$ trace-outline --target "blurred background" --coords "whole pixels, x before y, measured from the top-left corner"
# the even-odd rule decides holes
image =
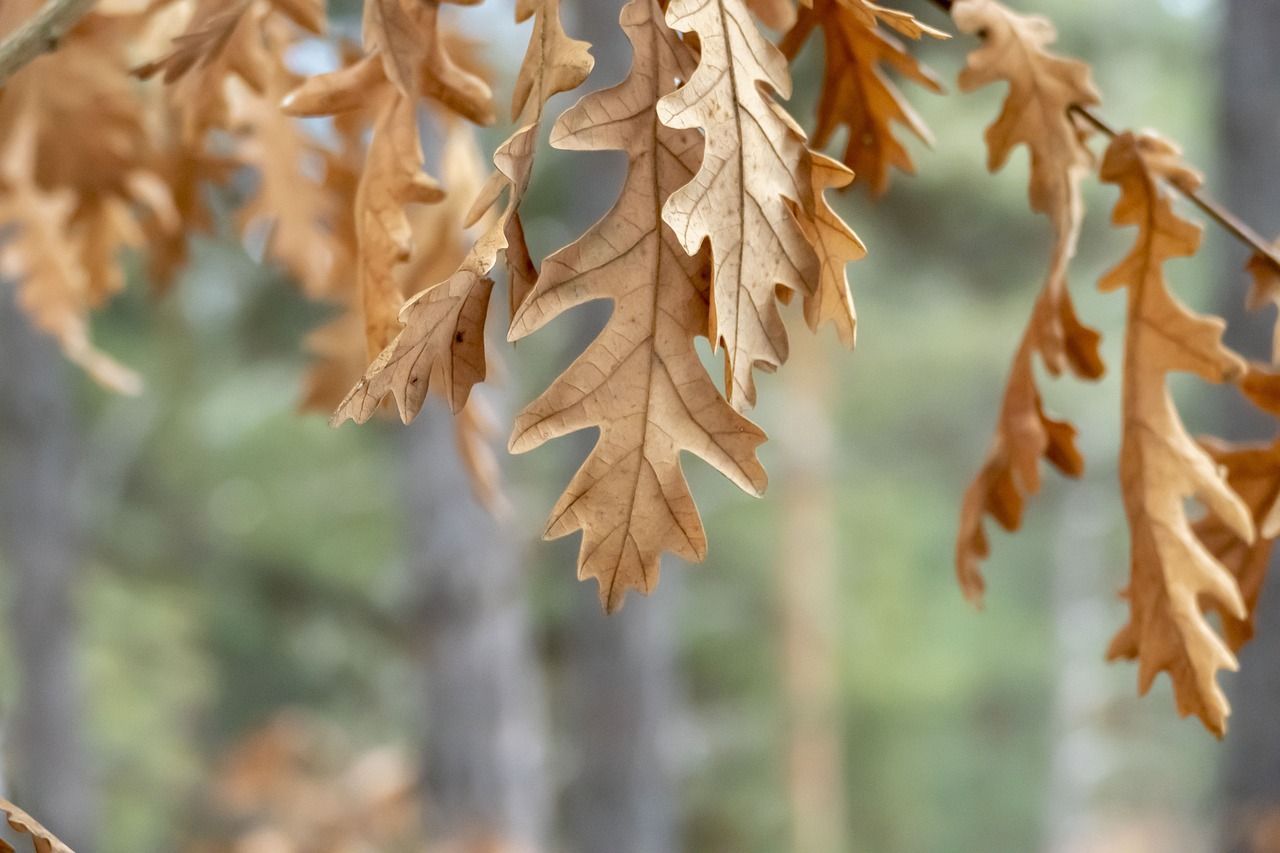
[[[321,416],[298,414],[304,336],[327,319],[275,269],[257,263],[228,225],[197,242],[194,263],[170,296],[151,301],[140,261],[133,288],[96,322],[95,336],[147,377],[142,399],[115,398],[90,384],[16,314],[8,292],[0,316],[0,599],[8,618],[0,651],[0,743],[7,793],[83,853],[440,851],[1009,853],[1280,851],[1280,584],[1263,595],[1260,635],[1226,683],[1235,711],[1224,743],[1176,714],[1166,678],[1139,701],[1134,666],[1103,663],[1108,638],[1122,624],[1127,538],[1116,482],[1122,296],[1099,296],[1092,284],[1132,240],[1106,226],[1115,190],[1088,185],[1089,215],[1073,277],[1083,318],[1107,332],[1108,377],[1097,386],[1048,381],[1047,404],[1079,423],[1089,468],[1079,483],[1048,476],[1019,536],[993,535],[989,599],[981,615],[964,604],[952,576],[952,547],[960,496],[988,444],[1007,366],[1047,261],[1048,225],[1027,211],[1025,153],[997,176],[987,175],[982,135],[1004,92],[954,93],[954,77],[972,40],[919,46],[951,94],[907,93],[938,139],[913,148],[920,177],[898,177],[881,203],[856,190],[837,201],[872,253],[850,269],[861,325],[857,353],[799,334],[793,365],[760,383],[770,494],[755,501],[691,458],[687,464],[712,545],[705,566],[667,562],[659,590],[604,618],[593,587],[574,580],[575,541],[538,542],[546,513],[588,447],[589,435],[501,462],[510,511],[498,520],[477,505],[455,456],[448,416],[430,407],[412,428],[385,423],[331,430]],[[1057,21],[1062,52],[1091,61],[1113,125],[1157,128],[1181,143],[1216,195],[1265,235],[1280,233],[1280,4],[1274,0],[1026,0],[1015,5]],[[576,237],[614,201],[622,158],[543,151],[525,217],[532,247],[540,257]],[[1211,229],[1203,254],[1171,270],[1180,297],[1238,320],[1229,341],[1254,358],[1266,357],[1273,316],[1243,318],[1244,251]],[[502,379],[482,392],[505,422],[578,353],[601,318],[588,309],[509,350]],[[630,61],[612,0],[565,0],[567,31],[596,43],[592,89],[619,81]],[[1262,439],[1273,432],[1228,392],[1174,383],[1191,430]],[[511,0],[492,0],[453,19],[488,40],[503,102],[527,31],[513,25]],[[793,114],[809,123],[820,77],[820,46],[798,60]],[[332,3],[339,29],[358,33],[357,2]],[[945,30],[947,19],[924,1],[903,4]]]

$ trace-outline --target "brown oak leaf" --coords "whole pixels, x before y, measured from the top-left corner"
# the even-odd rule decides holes
[[[706,331],[708,312],[708,253],[687,255],[661,217],[663,199],[691,178],[698,168],[703,141],[697,131],[671,129],[658,121],[653,105],[692,73],[697,58],[665,23],[657,0],[632,0],[623,8],[621,22],[635,50],[632,71],[617,87],[589,95],[559,118],[552,135],[553,146],[567,150],[621,150],[628,154],[629,171],[615,207],[576,242],[548,257],[535,287],[514,318],[509,337],[517,341],[577,305],[604,298],[613,301],[613,314],[602,332],[561,376],[518,416],[511,441],[513,452],[528,451],[555,437],[592,427],[599,430],[598,442],[554,508],[545,534],[552,539],[582,530],[578,577],[598,580],[601,603],[609,613],[619,608],[629,588],[647,594],[658,584],[660,556],[666,550],[694,562],[706,556],[707,538],[679,463],[682,450],[696,453],[749,493],[762,494],[767,478],[754,453],[765,434],[730,407],[704,370],[692,342]]]
[[[1007,531],[1018,530],[1028,497],[1039,491],[1041,458],[1069,477],[1079,476],[1085,463],[1076,445],[1075,426],[1047,415],[1036,380],[1034,362],[1038,354],[1051,376],[1068,369],[1079,378],[1096,379],[1105,371],[1098,352],[1099,334],[1078,320],[1067,286],[1067,270],[1075,251],[1084,211],[1079,184],[1094,162],[1067,108],[1098,102],[1085,63],[1053,56],[1044,49],[1055,38],[1051,24],[1042,18],[1017,15],[993,0],[958,0],[951,11],[960,30],[982,34],[983,44],[970,55],[959,84],[964,92],[1001,80],[1010,86],[999,116],[986,133],[990,169],[1001,169],[1014,147],[1025,145],[1031,154],[1030,203],[1033,210],[1044,214],[1053,222],[1054,240],[1049,271],[1013,359],[992,442],[982,467],[964,494],[956,543],[956,572],[965,597],[979,605],[986,587],[980,566],[991,550],[982,522],[988,513]]]
[[[590,73],[592,62],[586,43],[568,38],[560,23],[559,0],[519,0],[516,18],[522,21],[534,16],[533,35],[517,80],[513,106],[518,116],[518,129],[494,152],[495,171],[479,192],[466,221],[469,226],[478,222],[507,197],[500,214],[486,227],[451,277],[416,294],[399,312],[401,328],[393,341],[377,356],[335,412],[331,422],[337,425],[349,418],[361,424],[370,418],[387,395],[394,396],[402,421],[409,422],[418,414],[430,389],[435,387],[456,413],[464,406],[473,386],[486,377],[485,322],[493,285],[492,272],[500,256],[528,259],[518,218],[519,208],[531,178],[537,139],[546,102],[555,94],[578,87]],[[511,288],[518,293],[524,287],[512,276]]]
[[[1158,672],[1169,671],[1180,714],[1196,714],[1211,731],[1222,736],[1230,708],[1215,678],[1218,669],[1236,669],[1236,659],[1201,611],[1207,605],[1236,620],[1248,615],[1236,579],[1194,534],[1183,503],[1191,497],[1200,500],[1239,540],[1254,542],[1254,526],[1248,507],[1233,491],[1212,457],[1188,436],[1175,408],[1165,380],[1170,372],[1189,372],[1214,383],[1238,379],[1246,369],[1242,359],[1222,345],[1223,320],[1194,314],[1170,293],[1162,266],[1170,259],[1192,256],[1199,248],[1201,233],[1197,225],[1177,215],[1160,182],[1196,187],[1200,178],[1183,164],[1178,149],[1155,135],[1123,133],[1110,144],[1101,168],[1101,180],[1118,186],[1121,194],[1113,213],[1114,225],[1138,227],[1137,242],[1125,259],[1099,281],[1102,291],[1128,288],[1120,478],[1131,534],[1131,579],[1125,594],[1130,606],[1130,621],[1113,639],[1107,656],[1139,660],[1139,692],[1146,693]]]
[[[932,145],[933,138],[926,125],[885,73],[887,68],[937,94],[944,90],[936,76],[881,27],[882,16],[893,12],[859,0],[813,0],[800,10],[796,24],[779,43],[783,54],[793,60],[815,29],[821,28],[824,46],[824,74],[813,138],[814,146],[824,147],[841,126],[849,129],[842,161],[855,172],[855,181],[866,183],[877,197],[887,191],[892,167],[913,175],[915,167],[908,151],[894,133],[894,123],[903,125],[923,141]],[[888,25],[905,30],[915,39],[927,34],[941,39],[948,35],[922,24],[908,13],[893,13]]]
[[[787,359],[788,343],[775,292],[779,288],[807,295],[815,288],[818,260],[792,210],[797,206],[812,218],[813,191],[804,134],[775,106],[771,92],[788,98],[792,87],[785,57],[761,35],[741,0],[672,0],[665,19],[675,30],[696,34],[701,52],[699,64],[685,84],[658,102],[659,120],[673,129],[701,129],[707,141],[701,167],[691,182],[671,194],[664,207],[664,218],[689,254],[695,254],[710,241],[713,267],[709,337],[715,347],[725,347],[727,398],[741,409],[755,404],[754,368],[774,371]]]

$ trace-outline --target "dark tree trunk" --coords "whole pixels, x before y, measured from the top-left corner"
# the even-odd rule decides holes
[[[1221,193],[1226,204],[1266,237],[1280,233],[1280,48],[1280,5],[1274,0],[1228,0],[1220,58],[1222,73]],[[1280,822],[1280,636],[1280,568],[1274,565],[1258,609],[1258,637],[1241,652],[1241,672],[1230,680],[1233,707],[1223,785],[1224,848],[1237,853],[1257,853],[1279,849],[1259,839],[1259,821]],[[1222,307],[1229,319],[1244,331],[1231,342],[1257,357],[1267,351],[1273,316],[1241,318],[1244,251],[1233,243],[1227,253]],[[1224,431],[1232,438],[1262,438],[1275,431],[1275,423],[1241,404],[1227,415]]]
[[[55,343],[34,330],[15,304],[12,283],[0,283],[0,387],[4,390],[0,411],[0,542],[11,599],[8,633],[18,668],[21,689],[14,719],[3,741],[9,756],[12,797],[77,850],[88,853],[94,849],[93,793],[83,735],[83,698],[76,651],[76,620],[72,587],[82,554],[72,500],[72,485],[79,448],[67,366]]]
[[[549,839],[552,793],[546,758],[545,702],[541,672],[527,604],[527,584],[517,547],[508,530],[476,501],[456,451],[451,417],[433,400],[410,430],[407,475],[410,560],[415,581],[413,616],[426,688],[427,744],[424,770],[431,836],[462,844],[462,850],[490,850],[500,843],[522,850],[545,850]]]

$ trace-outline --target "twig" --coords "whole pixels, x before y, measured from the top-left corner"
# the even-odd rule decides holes
[[[1259,256],[1267,260],[1280,272],[1280,252],[1273,248],[1253,229],[1201,190],[1191,188],[1170,180],[1168,184],[1190,201],[1205,214],[1234,237],[1248,246]],[[1068,111],[1079,116],[1108,137],[1114,139],[1119,133],[1094,112],[1084,107],[1073,105]]]
[[[0,86],[4,85],[13,74],[42,54],[55,50],[60,40],[94,6],[95,0],[49,0],[46,4],[28,21],[0,42]]]
[[[1273,247],[1247,224],[1202,191],[1171,182],[1170,185],[1226,231],[1253,250],[1257,256],[1264,259],[1280,273],[1280,251]],[[1119,132],[1094,111],[1083,105],[1071,105],[1068,110],[1088,123],[1113,140]],[[934,4],[949,13],[954,0],[931,0]]]

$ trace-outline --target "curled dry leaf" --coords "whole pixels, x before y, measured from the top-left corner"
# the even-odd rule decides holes
[[[781,39],[780,50],[793,61],[815,29],[822,28],[824,48],[824,76],[817,111],[814,146],[824,147],[841,126],[848,129],[843,161],[878,197],[888,189],[891,169],[896,168],[913,175],[915,168],[909,153],[894,133],[894,123],[903,125],[923,141],[932,145],[933,138],[926,125],[885,73],[886,67],[937,94],[943,91],[939,80],[882,27],[882,20],[915,39],[925,35],[946,39],[948,35],[922,24],[911,15],[888,10],[862,0],[813,0],[800,10],[795,26]]]
[[[1246,364],[1221,343],[1224,322],[1192,313],[1169,292],[1162,267],[1167,260],[1194,255],[1200,244],[1200,228],[1177,215],[1159,182],[1195,187],[1200,179],[1183,164],[1176,148],[1158,136],[1124,133],[1112,141],[1102,165],[1101,178],[1120,187],[1120,197],[1112,216],[1116,226],[1137,225],[1137,242],[1125,259],[1099,282],[1103,291],[1128,287],[1120,477],[1131,534],[1131,579],[1125,594],[1130,606],[1130,621],[1112,640],[1107,656],[1139,660],[1139,691],[1145,693],[1160,670],[1170,673],[1180,714],[1196,714],[1213,733],[1224,734],[1229,706],[1215,679],[1218,669],[1236,669],[1236,659],[1205,618],[1201,608],[1208,606],[1241,621],[1248,615],[1235,577],[1194,534],[1183,503],[1190,498],[1199,499],[1226,528],[1247,544],[1254,542],[1254,526],[1248,507],[1233,491],[1212,457],[1188,436],[1166,386],[1169,372],[1189,372],[1214,383],[1239,379]]]
[[[1079,185],[1094,161],[1067,109],[1073,104],[1093,104],[1099,100],[1084,63],[1051,55],[1045,48],[1055,39],[1052,25],[1044,18],[1019,16],[993,0],[957,0],[951,13],[961,31],[982,34],[985,43],[971,53],[959,83],[964,92],[995,82],[1008,82],[1009,92],[998,117],[986,133],[990,169],[1001,169],[1014,148],[1024,144],[1030,152],[1030,203],[1033,210],[1045,214],[1053,223],[1054,243],[1049,271],[1013,360],[992,443],[982,468],[964,494],[956,546],[956,573],[967,599],[980,604],[986,586],[979,564],[991,551],[982,520],[989,513],[1006,531],[1018,530],[1027,498],[1039,490],[1041,458],[1068,476],[1078,476],[1084,470],[1074,425],[1047,415],[1036,381],[1034,363],[1037,354],[1054,377],[1068,369],[1079,378],[1096,379],[1105,371],[1098,352],[1099,335],[1078,320],[1067,286],[1067,269],[1075,251],[1084,211]]]
[[[517,214],[532,173],[535,150],[545,104],[553,95],[579,86],[590,72],[592,61],[586,43],[568,38],[560,23],[559,0],[519,0],[516,18],[522,21],[534,16],[533,34],[517,81],[514,103],[519,128],[494,152],[495,171],[480,191],[468,217],[468,225],[479,221],[506,195],[506,203],[491,225],[485,228],[453,275],[444,281],[418,293],[399,311],[402,328],[393,341],[379,354],[334,413],[332,421],[336,426],[347,419],[367,422],[387,395],[394,396],[402,421],[409,422],[417,415],[432,387],[448,401],[455,414],[464,406],[473,386],[486,377],[485,321],[493,285],[492,272],[500,255],[528,259]],[[517,292],[523,288],[513,277],[511,288]]]
[[[552,511],[546,534],[551,539],[582,530],[578,577],[597,579],[602,605],[611,612],[620,607],[629,588],[648,594],[658,583],[660,558],[665,550],[695,562],[706,556],[706,536],[680,465],[680,452],[693,451],[750,494],[762,494],[767,478],[754,453],[765,434],[729,406],[705,371],[694,348],[694,339],[705,333],[708,316],[708,258],[705,250],[690,258],[661,219],[662,201],[698,171],[703,141],[696,131],[671,129],[658,122],[654,105],[692,72],[697,58],[665,23],[657,0],[631,0],[622,11],[621,22],[635,50],[631,73],[616,87],[589,95],[560,117],[552,134],[553,146],[567,150],[617,150],[627,152],[630,168],[615,207],[576,242],[548,257],[535,287],[513,320],[510,337],[518,341],[576,305],[603,298],[613,301],[613,313],[603,331],[561,376],[518,416],[510,444],[513,452],[525,452],[557,437],[586,428],[599,428],[598,442]]]
[[[14,831],[30,838],[36,853],[74,853],[71,849],[41,824],[22,809],[7,800],[0,798],[0,811],[4,812],[8,824]],[[0,850],[4,853],[15,853],[15,848],[0,838]]]
[[[683,86],[658,102],[659,119],[673,129],[701,129],[707,142],[701,167],[690,183],[672,193],[664,207],[664,217],[688,254],[697,254],[705,241],[710,241],[713,267],[709,336],[715,346],[725,348],[727,398],[741,409],[755,404],[754,367],[774,371],[787,359],[788,343],[776,296],[777,287],[806,295],[814,291],[818,260],[792,210],[798,207],[808,219],[814,217],[812,179],[804,135],[775,105],[771,91],[789,98],[791,83],[784,56],[760,34],[741,0],[673,0],[667,12],[667,22],[678,31],[696,34],[701,51],[698,67]]]

